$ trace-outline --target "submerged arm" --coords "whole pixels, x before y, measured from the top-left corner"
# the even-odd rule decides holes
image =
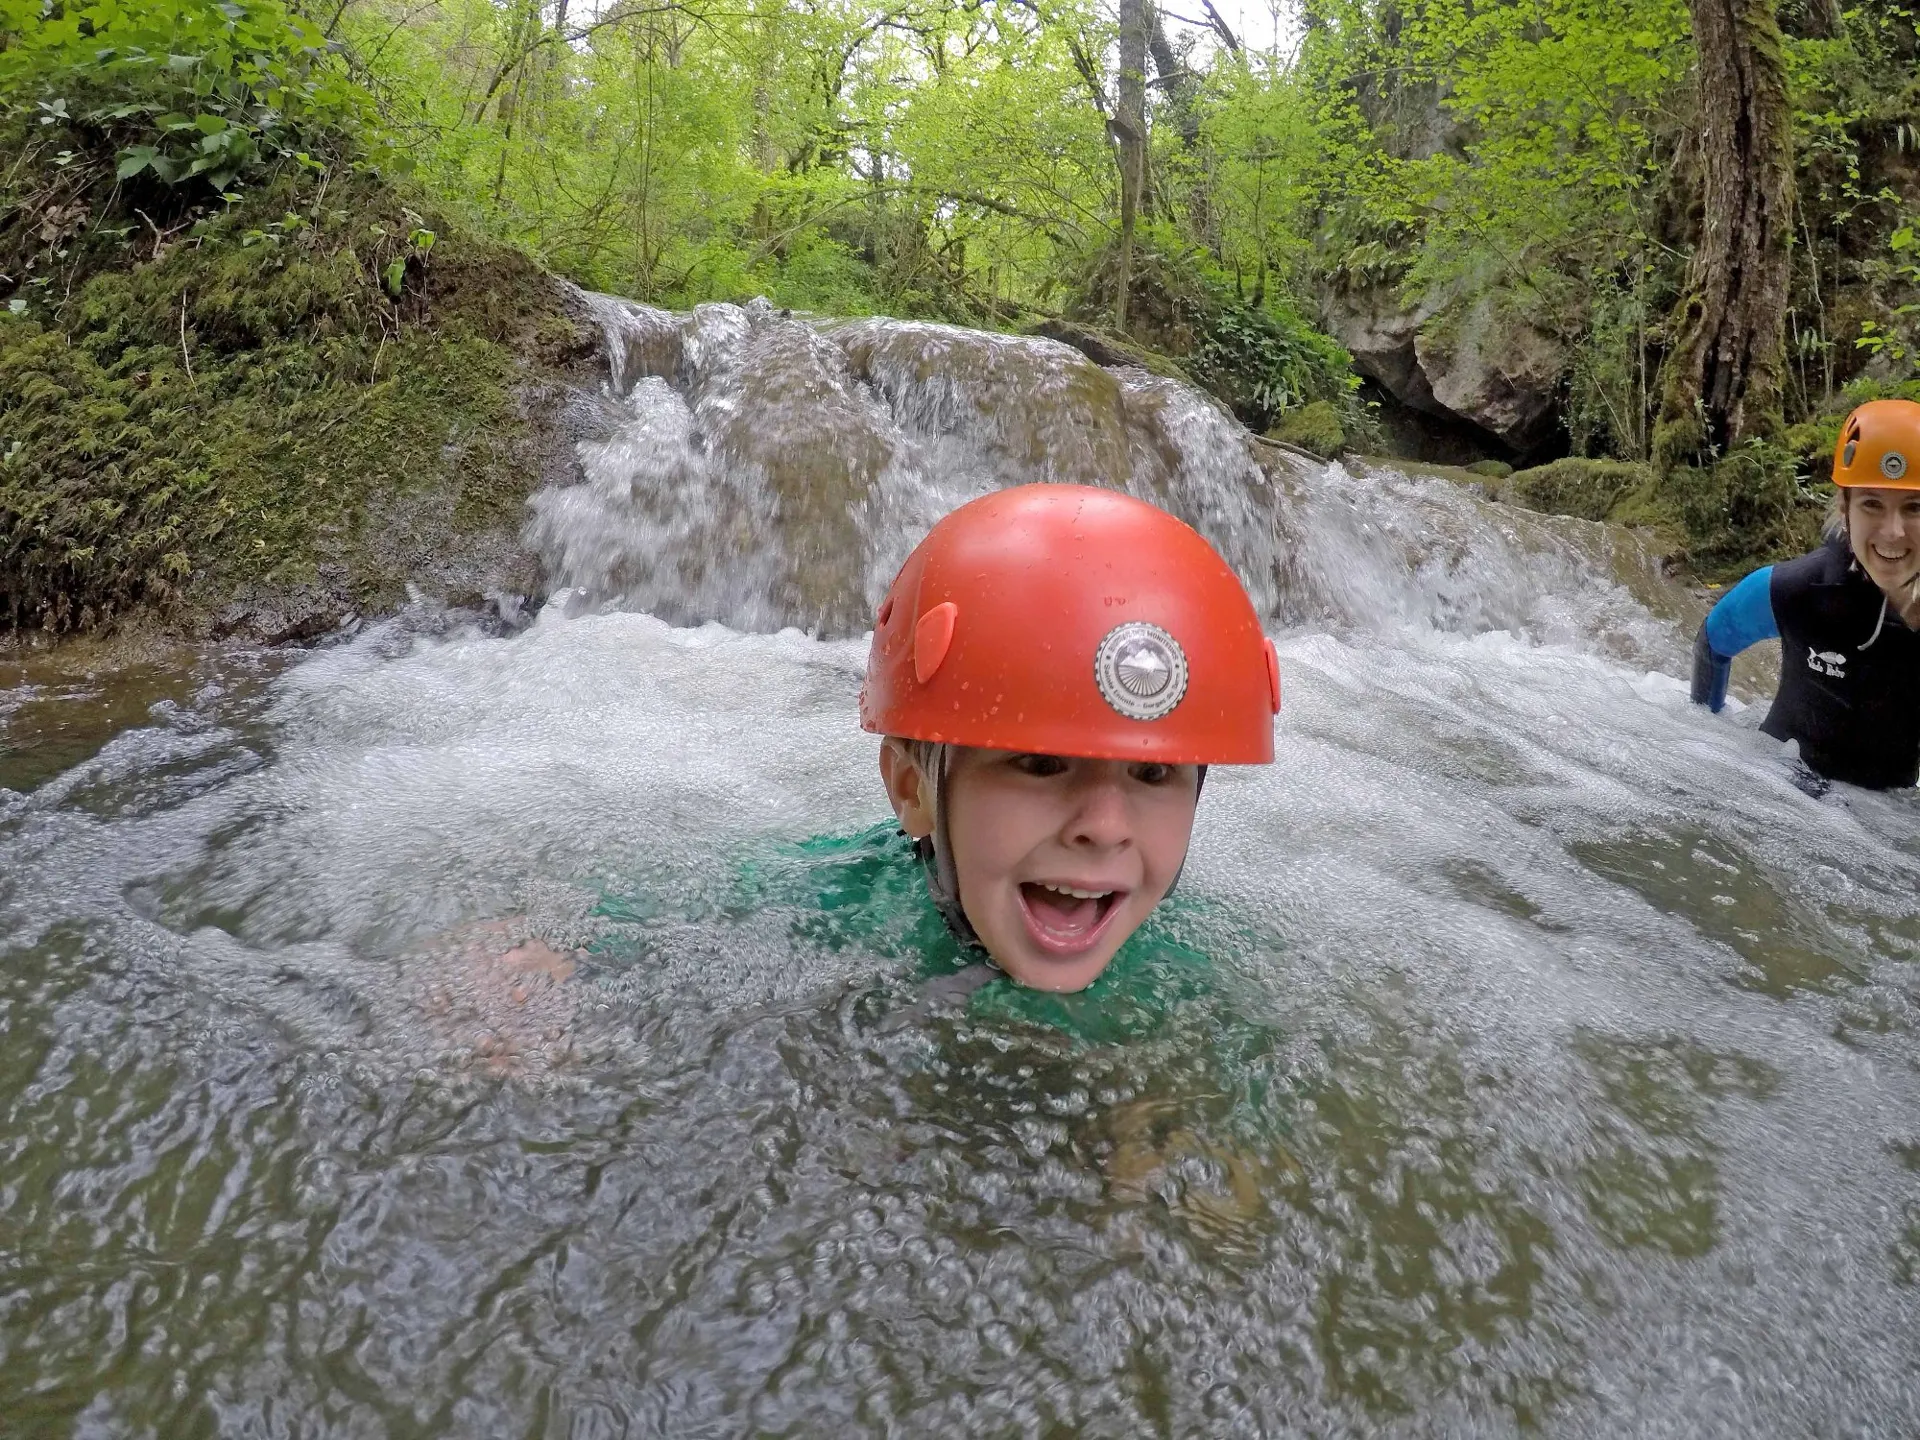
[[[1723,708],[1733,657],[1759,641],[1777,637],[1779,633],[1771,602],[1771,565],[1752,572],[1724,595],[1704,621],[1696,638],[1691,694],[1694,703],[1703,704],[1716,713]]]

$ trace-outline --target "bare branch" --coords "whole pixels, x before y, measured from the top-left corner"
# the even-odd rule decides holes
[[[1209,18],[1210,26],[1233,55],[1238,56],[1242,53],[1241,43],[1219,13],[1212,0],[1202,0],[1202,4]]]

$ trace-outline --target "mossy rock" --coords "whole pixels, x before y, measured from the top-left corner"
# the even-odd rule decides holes
[[[31,285],[48,266],[21,206],[42,177],[21,166],[0,194],[0,247],[19,286],[0,294],[0,628],[90,631],[139,615],[191,633],[234,631],[263,639],[310,635],[352,612],[373,613],[402,603],[411,582],[450,601],[478,600],[488,588],[530,590],[539,578],[517,542],[524,499],[572,456],[548,414],[597,353],[590,330],[568,316],[564,290],[519,253],[464,236],[383,182],[342,165],[330,179],[291,169],[234,204],[185,209],[171,244],[120,212],[131,202],[108,182],[86,197],[107,240],[75,260],[72,289]],[[407,238],[427,229],[436,236],[428,249]]]
[[[1502,488],[1502,497],[1532,509],[1592,520],[1616,519],[1615,511],[1631,494],[1650,488],[1652,477],[1648,467],[1637,463],[1571,457],[1511,473]]]
[[[1750,442],[1707,467],[1677,467],[1662,477],[1657,492],[1665,510],[1676,516],[1686,536],[1686,559],[1690,568],[1707,580],[1732,579],[1755,566],[1801,553],[1817,545],[1826,507],[1824,497],[1801,484],[1802,460],[1791,451],[1765,442]]]
[[[1134,367],[1190,385],[1196,383],[1180,365],[1168,357],[1103,328],[1059,319],[1047,319],[1032,327],[1028,333],[1067,344],[1103,367]]]
[[[1339,411],[1333,403],[1325,400],[1316,400],[1292,408],[1283,412],[1278,422],[1267,431],[1268,438],[1305,449],[1325,459],[1335,459],[1347,448],[1347,438]]]
[[[1733,579],[1757,565],[1804,552],[1817,542],[1825,502],[1801,483],[1801,458],[1779,445],[1747,444],[1709,467],[1679,466],[1657,479],[1650,467],[1639,463],[1571,458],[1517,472],[1501,485],[1501,498],[1536,510],[1661,530],[1667,535],[1675,559],[1702,580]]]
[[[1487,478],[1498,480],[1503,480],[1514,474],[1514,466],[1496,459],[1484,459],[1471,463],[1465,467],[1468,473]]]

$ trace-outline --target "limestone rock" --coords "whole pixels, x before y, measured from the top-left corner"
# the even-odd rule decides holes
[[[1558,390],[1569,358],[1564,344],[1518,317],[1505,313],[1501,295],[1488,291],[1476,298],[1457,321],[1444,327],[1429,322],[1414,338],[1414,354],[1434,399],[1447,410],[1493,433],[1519,453],[1534,450],[1550,439],[1558,423]]]
[[[1520,316],[1508,297],[1494,289],[1471,296],[1433,294],[1408,304],[1392,283],[1335,290],[1321,297],[1326,328],[1352,353],[1356,368],[1408,409],[1443,420],[1468,424],[1522,456],[1549,444],[1558,428],[1560,382],[1569,359],[1564,345]]]
[[[1395,285],[1386,284],[1363,287],[1334,289],[1322,297],[1322,309],[1327,330],[1347,348],[1359,373],[1373,380],[1407,408],[1448,419],[1451,415],[1436,399],[1416,353],[1416,339],[1422,325],[1432,318],[1435,307],[1425,303],[1409,308],[1402,303]]]

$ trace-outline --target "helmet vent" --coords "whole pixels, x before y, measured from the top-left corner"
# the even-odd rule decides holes
[[[924,686],[945,662],[953,639],[958,610],[955,602],[947,601],[934,607],[921,616],[915,627],[914,666],[916,680]]]
[[[1850,438],[1845,445],[1841,457],[1841,463],[1843,468],[1851,467],[1856,457],[1858,443],[1857,438]]]

